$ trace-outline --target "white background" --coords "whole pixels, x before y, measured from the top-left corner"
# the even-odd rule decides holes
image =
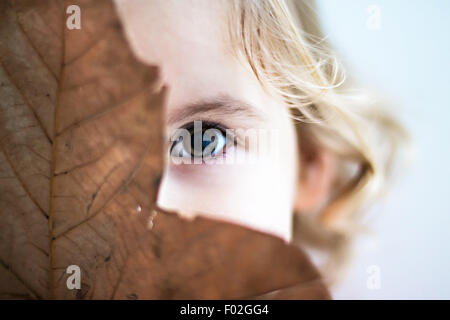
[[[450,299],[450,87],[450,1],[442,0],[429,1],[407,0],[384,1],[348,0],[318,0],[318,10],[325,33],[346,64],[347,71],[365,87],[369,87],[395,101],[393,112],[397,114],[412,134],[416,148],[415,159],[410,167],[394,185],[390,194],[369,213],[370,224],[375,236],[360,237],[357,242],[357,254],[344,281],[334,289],[334,297],[340,299]],[[368,273],[366,269],[371,265],[380,266],[381,286],[379,290],[370,290],[367,286]],[[368,7],[375,4],[381,11],[380,29],[374,30],[366,26],[369,16]]]

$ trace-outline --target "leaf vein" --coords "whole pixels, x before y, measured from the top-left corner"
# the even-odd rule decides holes
[[[56,75],[50,67],[46,62],[43,57],[39,51],[35,46],[28,35],[25,31],[22,24],[18,21],[17,22],[18,28],[22,33],[29,44],[30,46],[36,54],[39,59],[49,72],[55,80],[57,83],[58,81],[58,79]]]
[[[3,63],[0,58],[0,64],[11,84],[15,87],[17,92],[19,93],[23,100],[25,105],[29,108],[38,123],[40,127],[50,144],[54,143],[53,142],[49,134],[45,128],[41,120],[35,111],[32,107],[28,100],[25,96],[20,90],[18,85],[14,82],[13,78]]]
[[[40,213],[46,218],[48,218],[48,214],[45,211],[38,203],[34,198],[31,193],[29,189],[26,186],[24,182],[14,166],[9,156],[3,146],[0,145],[0,148],[5,157],[7,161],[17,180],[20,184],[29,198],[33,203],[39,210]]]
[[[97,211],[93,213],[87,218],[83,220],[59,234],[59,235],[55,236],[55,240],[56,240],[94,218],[100,213],[104,210],[109,203],[114,200],[117,195],[124,189],[125,189],[130,182],[134,177],[137,171],[141,168],[148,153],[151,147],[151,142],[146,147],[146,148],[138,162],[138,163],[129,175],[123,182],[109,198],[105,202]]]
[[[27,285],[25,281],[7,264],[2,260],[0,258],[0,266],[1,266],[23,285],[24,287],[30,294],[33,298],[42,299],[42,298],[37,292]]]

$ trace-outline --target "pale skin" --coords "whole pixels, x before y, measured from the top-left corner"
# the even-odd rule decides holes
[[[125,26],[127,36],[136,55],[144,62],[160,66],[164,83],[169,87],[166,115],[168,147],[172,146],[169,139],[175,130],[195,121],[207,121],[220,124],[223,128],[240,129],[265,129],[276,133],[278,142],[276,146],[277,162],[268,156],[259,156],[254,163],[223,165],[214,164],[176,165],[168,159],[158,198],[158,205],[163,208],[178,212],[188,217],[198,214],[239,224],[277,236],[287,241],[292,238],[292,215],[295,210],[311,209],[322,201],[329,189],[331,162],[325,153],[319,153],[318,160],[305,167],[300,166],[298,145],[294,124],[280,98],[265,92],[246,62],[236,57],[230,48],[226,30],[226,1],[130,0],[115,0],[116,4]],[[236,146],[236,153],[252,152],[243,147]],[[217,107],[207,109],[200,107],[206,103]],[[258,141],[264,144],[270,141]]]

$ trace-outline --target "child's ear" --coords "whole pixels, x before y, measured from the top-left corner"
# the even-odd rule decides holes
[[[316,150],[313,156],[302,157],[303,159],[301,162],[299,170],[299,177],[295,202],[294,203],[294,210],[297,212],[312,212],[320,208],[328,198],[330,194],[332,185],[335,175],[336,159],[335,155],[328,151],[324,150]]]

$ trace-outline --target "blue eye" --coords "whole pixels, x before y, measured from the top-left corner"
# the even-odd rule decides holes
[[[170,149],[170,154],[176,157],[193,158],[204,158],[215,157],[224,153],[226,145],[226,134],[220,125],[212,123],[207,123],[203,122],[200,127],[191,123],[183,128],[189,133],[181,136],[173,143]]]

